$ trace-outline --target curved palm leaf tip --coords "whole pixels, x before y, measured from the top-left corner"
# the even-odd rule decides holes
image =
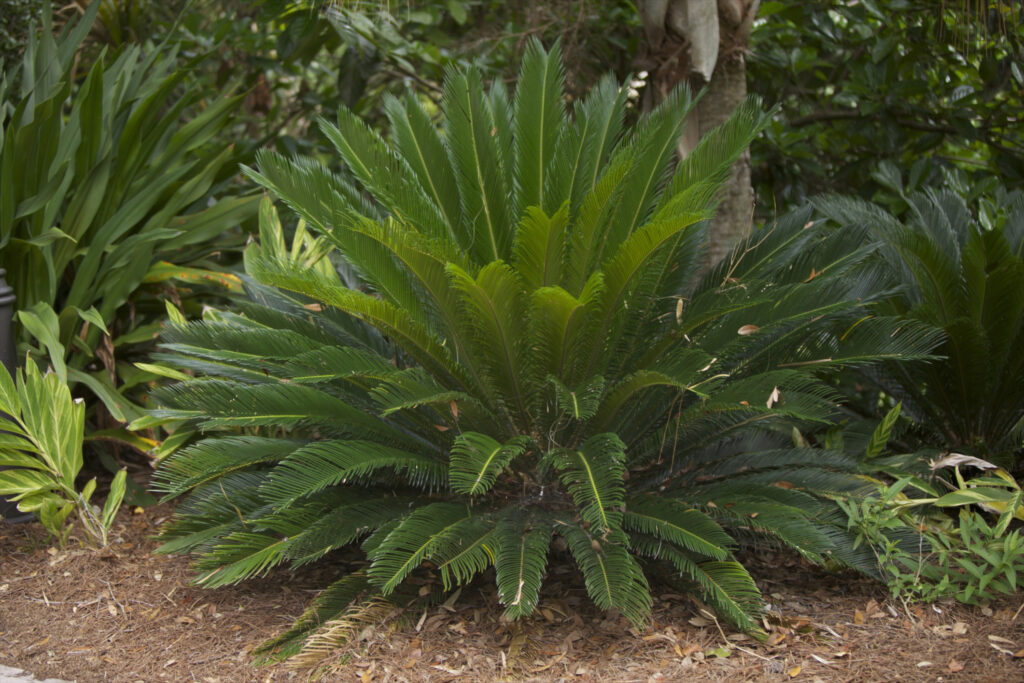
[[[678,165],[672,153],[692,100],[680,89],[632,129],[625,126],[626,90],[608,79],[566,112],[559,49],[532,43],[513,100],[499,83],[486,92],[476,71],[448,73],[439,129],[415,96],[389,100],[390,143],[343,109],[336,124],[320,121],[347,166],[348,176],[336,176],[309,160],[287,160],[267,150],[249,173],[333,243],[362,284],[349,289],[335,276],[265,252],[248,257],[252,306],[167,331],[161,358],[194,370],[201,377],[160,391],[156,419],[186,421],[214,435],[179,452],[159,469],[157,485],[171,496],[192,491],[165,532],[165,550],[198,552],[201,583],[213,586],[240,580],[284,562],[302,565],[350,543],[360,543],[371,563],[362,579],[345,579],[271,647],[290,647],[361,595],[392,594],[412,572],[428,572],[450,590],[493,566],[501,602],[511,618],[530,614],[537,603],[553,543],[573,557],[595,602],[641,624],[651,608],[648,575],[682,582],[737,625],[754,630],[761,600],[752,579],[733,556],[734,537],[788,544],[814,559],[827,553],[853,563],[826,498],[855,488],[842,454],[784,448],[793,422],[826,420],[834,407],[828,389],[808,373],[881,356],[924,352],[929,340],[915,329],[866,318],[852,301],[864,298],[863,239],[805,229],[806,214],[784,220],[695,283],[705,223],[730,166],[768,119],[751,100]]]

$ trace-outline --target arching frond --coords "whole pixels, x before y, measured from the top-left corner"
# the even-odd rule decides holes
[[[547,555],[552,533],[550,525],[546,523],[533,527],[528,517],[522,516],[518,518],[500,521],[494,533],[494,542],[496,546],[495,569],[499,600],[505,606],[504,617],[512,619],[530,615],[538,602],[542,579],[547,562]]]
[[[602,609],[616,608],[638,628],[642,626],[650,611],[652,603],[647,580],[639,565],[628,549],[624,535],[620,531],[604,536],[593,536],[577,526],[568,524],[557,527],[558,533],[564,537],[583,575],[588,594],[597,606]]]
[[[443,462],[436,457],[399,450],[368,441],[355,440],[311,442],[295,450],[274,469],[267,482],[261,489],[261,496],[278,507],[286,507],[304,497],[347,480],[357,480],[386,467],[401,472],[411,485],[428,490],[438,488],[446,484],[447,472]]]
[[[380,589],[383,595],[391,594],[411,571],[415,569],[441,545],[448,545],[459,536],[461,528],[472,520],[474,516],[472,509],[466,505],[438,502],[418,508],[398,523],[369,555],[371,563],[368,573],[371,583]]]
[[[628,499],[623,523],[625,528],[655,537],[689,551],[712,559],[723,560],[729,557],[733,542],[717,523],[699,510],[685,507],[670,499],[650,496],[639,496]]]
[[[584,520],[599,533],[620,530],[625,488],[623,482],[625,446],[615,434],[606,433],[592,436],[577,448],[563,450],[555,455],[554,462],[562,482],[568,489]]]
[[[512,242],[508,201],[511,188],[507,187],[502,165],[510,161],[501,157],[497,138],[490,133],[495,126],[483,89],[479,73],[473,69],[465,73],[449,72],[445,80],[442,107],[444,112],[450,153],[462,201],[462,215],[468,219],[472,227],[465,249],[482,261],[506,259]]]
[[[306,442],[295,440],[242,435],[205,439],[172,454],[154,475],[152,489],[166,494],[165,499],[178,496],[185,492],[232,472],[246,469],[255,465],[279,462]]]
[[[492,487],[499,473],[515,458],[523,454],[529,442],[528,438],[524,436],[517,437],[503,444],[484,434],[472,432],[464,432],[456,438],[451,450],[449,474],[450,482],[453,491],[473,496],[485,493]]]

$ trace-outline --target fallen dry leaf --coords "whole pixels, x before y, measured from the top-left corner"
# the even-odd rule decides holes
[[[760,330],[759,326],[751,324],[741,326],[736,333],[743,336],[745,336],[753,334]]]
[[[794,678],[799,675],[802,670],[802,667],[798,665],[788,670],[787,674],[788,674],[790,678]]]
[[[854,624],[864,624],[866,620],[864,613],[857,609],[856,608],[854,615]]]
[[[952,673],[956,673],[962,671],[964,668],[964,664],[953,658],[952,657],[948,665],[948,670]]]

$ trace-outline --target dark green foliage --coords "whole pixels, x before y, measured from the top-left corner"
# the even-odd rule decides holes
[[[856,200],[837,197],[819,198],[814,204],[843,230],[869,228],[887,244],[877,253],[898,289],[878,310],[931,325],[943,331],[945,341],[934,352],[943,358],[928,363],[887,364],[873,368],[864,379],[902,404],[903,412],[915,425],[914,433],[900,435],[904,449],[929,448],[965,452],[1019,471],[1024,433],[1024,266],[1024,194],[999,192],[975,214],[959,193],[948,190],[912,194],[907,197],[908,211],[901,221],[879,208]]]
[[[559,53],[532,43],[513,97],[500,84],[486,92],[476,72],[449,72],[439,130],[415,96],[388,103],[395,130],[391,144],[346,111],[322,126],[363,190],[378,202],[371,206],[314,162],[263,153],[251,174],[335,244],[356,282],[256,247],[246,256],[253,304],[242,315],[210,313],[206,322],[174,327],[167,335],[164,358],[205,375],[156,393],[162,419],[184,420],[213,434],[167,460],[156,474],[157,487],[172,496],[190,492],[164,534],[167,551],[195,551],[207,586],[233,582],[283,562],[302,563],[357,541],[370,559],[366,575],[329,589],[295,629],[269,647],[288,647],[361,595],[399,592],[410,574],[434,576],[448,590],[491,567],[508,616],[527,616],[536,605],[547,564],[574,559],[596,604],[642,624],[651,606],[649,577],[664,576],[694,590],[731,621],[756,631],[760,599],[753,581],[733,555],[737,540],[793,546],[808,557],[856,561],[829,497],[859,491],[852,460],[834,452],[786,447],[793,424],[826,422],[834,411],[835,394],[809,371],[828,372],[847,363],[922,354],[935,340],[927,328],[864,313],[879,276],[863,262],[876,247],[862,233],[809,230],[807,211],[791,215],[739,247],[727,262],[698,278],[705,224],[729,167],[767,120],[754,101],[746,103],[687,160],[675,166],[671,153],[692,101],[679,90],[633,130],[622,128],[623,90],[608,80],[564,114]]]
[[[831,0],[807,0],[803,2],[762,1],[760,17],[751,36],[752,55],[747,67],[750,89],[782,107],[764,137],[752,146],[753,178],[761,210],[767,213],[801,204],[807,198],[823,192],[853,193],[888,204],[891,211],[901,214],[906,208],[898,195],[905,185],[917,190],[942,184],[944,170],[958,168],[971,175],[972,185],[994,177],[1012,187],[1024,182],[1024,125],[1016,113],[1024,107],[1024,12],[1020,3],[1003,0],[937,2],[933,0],[870,0],[838,3]]]

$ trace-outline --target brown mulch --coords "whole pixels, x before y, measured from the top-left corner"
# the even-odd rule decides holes
[[[235,587],[207,591],[188,584],[193,575],[185,558],[154,555],[151,537],[170,511],[167,506],[121,512],[109,549],[53,548],[39,525],[0,525],[0,664],[24,669],[38,676],[91,681],[200,681],[211,683],[242,681],[606,681],[999,681],[1024,681],[1024,604],[1021,596],[983,608],[893,604],[878,585],[850,574],[830,575],[787,556],[765,555],[752,562],[754,573],[771,607],[769,643],[761,644],[701,615],[699,605],[685,595],[658,594],[651,623],[644,632],[633,631],[622,618],[597,611],[589,603],[574,571],[555,568],[547,580],[537,617],[519,624],[504,621],[491,585],[472,586],[437,610],[404,615],[388,624],[360,629],[355,643],[302,671],[281,663],[257,668],[251,665],[251,648],[286,628],[338,568],[316,565],[296,572],[281,570]]]

